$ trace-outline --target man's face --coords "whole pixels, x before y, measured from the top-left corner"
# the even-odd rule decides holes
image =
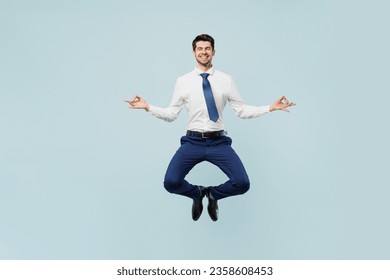
[[[196,47],[193,53],[198,63],[203,66],[209,66],[211,63],[213,55],[214,57],[215,51],[216,50],[213,50],[210,42],[206,41],[199,41],[197,42],[196,43]]]

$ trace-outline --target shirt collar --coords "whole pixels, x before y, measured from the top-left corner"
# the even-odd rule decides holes
[[[199,75],[203,73],[207,73],[211,75],[211,76],[213,75],[215,71],[214,66],[213,66],[209,69],[207,70],[209,71],[204,72],[195,66],[195,70],[194,71],[196,75]]]

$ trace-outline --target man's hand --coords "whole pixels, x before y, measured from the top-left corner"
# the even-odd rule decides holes
[[[288,107],[297,105],[293,102],[289,102],[285,96],[282,96],[270,106],[270,112],[271,112],[275,110],[282,110],[288,112],[290,111],[286,109]]]
[[[124,102],[128,103],[131,106],[128,108],[135,109],[143,109],[147,111],[147,113],[150,109],[150,107],[148,103],[141,97],[137,95],[131,100],[125,100]]]

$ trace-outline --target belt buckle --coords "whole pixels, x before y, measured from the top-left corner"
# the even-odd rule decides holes
[[[205,134],[205,132],[201,132],[201,136],[203,139],[207,139],[211,137],[206,137]],[[206,131],[206,133],[207,133],[207,132]]]

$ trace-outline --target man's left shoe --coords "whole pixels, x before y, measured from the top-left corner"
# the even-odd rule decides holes
[[[208,212],[210,217],[213,221],[217,221],[218,219],[218,205],[217,200],[213,199],[210,194],[210,188],[207,188],[207,192],[206,194],[208,198]]]

